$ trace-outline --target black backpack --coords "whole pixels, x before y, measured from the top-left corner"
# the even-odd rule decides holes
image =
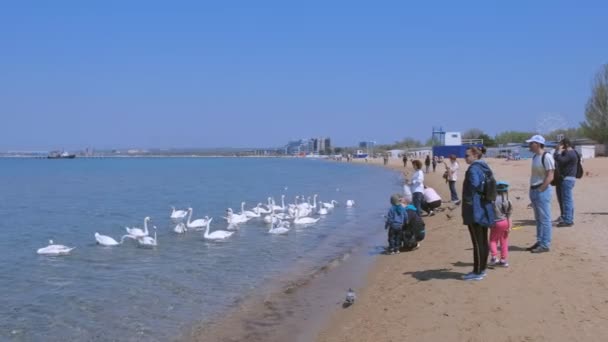
[[[484,172],[485,178],[482,184],[482,191],[481,196],[482,200],[489,202],[495,202],[497,195],[497,182],[493,175],[493,171],[489,170],[486,172]]]
[[[584,171],[582,165],[582,159],[578,152],[575,150],[574,150],[578,158],[577,165],[576,178],[579,179],[583,177]]]

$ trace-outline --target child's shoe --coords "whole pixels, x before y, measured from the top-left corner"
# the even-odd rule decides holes
[[[498,260],[497,258],[493,256],[490,260],[488,264],[490,266],[496,266],[498,264]]]
[[[509,267],[509,265],[506,259],[501,259],[496,265],[501,267],[505,267],[505,268]]]

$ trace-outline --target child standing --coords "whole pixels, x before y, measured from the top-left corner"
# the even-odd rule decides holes
[[[400,253],[399,249],[401,245],[401,239],[403,232],[403,226],[407,219],[406,208],[401,204],[402,196],[398,194],[394,194],[390,197],[391,207],[388,212],[385,225],[385,229],[388,229],[388,241],[389,245],[387,250],[387,254],[396,254]]]
[[[489,265],[493,266],[508,267],[508,237],[511,227],[512,204],[508,197],[508,183],[504,182],[497,182],[497,197],[494,204],[495,216],[495,224],[491,229],[489,245],[490,244],[491,259]],[[500,259],[498,259],[498,244],[500,244]]]

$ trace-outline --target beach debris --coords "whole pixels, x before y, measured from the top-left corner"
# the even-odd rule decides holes
[[[353,289],[351,288],[349,288],[347,292],[345,300],[345,304],[351,305],[354,304],[354,303],[356,299],[356,295]]]

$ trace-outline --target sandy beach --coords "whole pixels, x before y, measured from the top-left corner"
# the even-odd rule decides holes
[[[524,250],[535,241],[535,223],[532,210],[527,208],[530,160],[510,161],[499,159],[488,160],[498,179],[511,182],[510,197],[514,205],[514,228],[510,236],[510,268],[491,269],[484,281],[468,282],[460,280],[460,276],[472,270],[472,250],[469,234],[461,219],[460,208],[447,203],[448,209],[432,217],[426,217],[427,237],[419,250],[392,256],[379,256],[369,272],[364,286],[357,289],[358,298],[356,304],[346,309],[337,306],[331,319],[317,337],[317,341],[544,341],[602,341],[608,336],[608,257],[606,233],[608,192],[604,190],[608,179],[608,158],[585,160],[584,167],[587,174],[577,182],[574,190],[575,206],[575,226],[568,228],[553,228],[552,252],[536,255]],[[438,164],[437,172],[426,175],[426,184],[436,188],[444,200],[449,198],[449,189],[441,177],[444,167]],[[467,165],[460,159],[461,168],[457,190],[461,192],[461,185]],[[388,167],[404,171],[401,160],[391,160]],[[556,198],[553,202],[552,217],[559,217],[559,208]],[[368,161],[382,165],[382,159]],[[412,173],[413,169],[408,162],[407,172]]]

